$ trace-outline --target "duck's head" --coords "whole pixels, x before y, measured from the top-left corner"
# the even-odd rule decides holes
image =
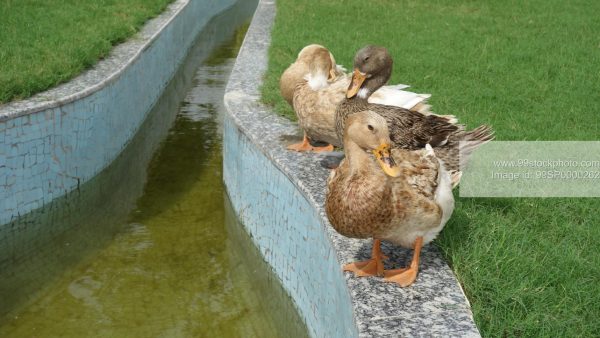
[[[312,68],[311,71],[316,70],[320,71],[328,76],[328,80],[334,79],[339,76],[335,59],[328,49],[321,45],[316,44],[312,44],[303,48],[299,53],[296,62],[307,65]]]
[[[351,83],[347,91],[347,98],[351,98],[357,95],[362,98],[366,99],[376,90],[387,83],[391,75],[393,63],[393,59],[386,48],[378,46],[368,45],[357,52],[354,59],[354,70]]]
[[[373,153],[378,163],[386,174],[396,178],[399,174],[399,168],[391,156],[390,146],[391,142],[388,128],[386,120],[382,116],[372,111],[368,110],[350,115],[346,121],[346,126],[344,134],[344,143],[350,142],[355,144],[364,151]],[[346,149],[352,148],[345,144]]]
[[[295,62],[293,63],[285,70],[280,79],[280,88],[282,95],[291,106],[292,103],[294,90],[297,84],[304,80],[309,75],[313,78],[324,81],[330,81],[335,79],[341,75],[338,70],[333,55],[323,46],[316,44],[312,44],[303,48],[299,53]]]
[[[337,78],[335,61],[329,51],[326,48],[322,47],[317,49],[309,49],[308,52],[304,49],[299,55],[302,60],[308,64],[308,73],[304,77],[311,89],[316,91],[328,86],[329,82],[334,80]]]
[[[332,81],[336,80],[343,72],[340,73],[333,56],[325,47],[313,44],[305,47],[299,53],[297,62],[308,65],[308,71],[302,78],[307,81],[310,88],[316,91],[325,87]]]

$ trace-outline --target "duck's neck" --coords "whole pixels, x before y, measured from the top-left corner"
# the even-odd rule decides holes
[[[344,142],[344,147],[345,155],[350,167],[351,171],[355,172],[366,166],[368,166],[372,159],[369,154],[362,149],[354,142],[346,139]]]
[[[366,110],[368,105],[368,96],[366,97],[360,97],[356,94],[355,96],[351,98],[347,98],[345,102],[355,107],[354,111],[356,112],[364,110]]]
[[[370,96],[376,91],[387,83],[391,75],[391,68],[386,68],[378,73],[366,79],[355,97],[367,101]]]

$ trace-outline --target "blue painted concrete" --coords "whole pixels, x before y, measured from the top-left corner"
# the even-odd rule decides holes
[[[236,0],[216,0],[210,1],[190,0],[123,72],[100,89],[87,96],[59,106],[7,119],[0,120],[0,225],[5,224],[16,218],[40,207],[76,188],[96,175],[116,158],[136,132],[179,66],[197,35],[211,17],[232,5]]]
[[[231,118],[226,117],[224,123],[223,159],[224,167],[223,178],[230,198],[240,220],[244,225],[266,260],[272,267],[295,302],[301,315],[305,321],[312,337],[356,337],[358,334],[353,315],[353,306],[333,248],[320,220],[318,213],[296,187],[250,139],[242,132]]]

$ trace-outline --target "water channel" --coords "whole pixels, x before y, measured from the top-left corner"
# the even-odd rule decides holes
[[[68,195],[7,225],[0,239],[0,278],[0,337],[307,337],[307,331],[292,302],[256,249],[232,210],[222,184],[221,121],[224,115],[223,91],[257,1],[240,0],[235,6],[214,18],[200,34],[188,56],[135,137],[114,162],[96,177]]]

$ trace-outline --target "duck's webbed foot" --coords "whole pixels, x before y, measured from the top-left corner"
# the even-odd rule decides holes
[[[407,287],[414,283],[416,279],[419,269],[419,263],[420,253],[423,243],[423,237],[418,237],[415,242],[414,247],[413,259],[409,267],[397,269],[389,270],[385,270],[385,282],[394,282],[398,284],[402,287]]]
[[[389,270],[385,270],[385,282],[394,282],[398,284],[402,287],[406,287],[411,285],[416,279],[418,272],[418,268],[406,267],[408,268],[404,268]]]
[[[322,147],[318,147],[312,146],[309,142],[307,135],[304,133],[303,141],[299,143],[293,144],[288,146],[287,149],[290,150],[301,152],[305,152],[309,151],[316,152],[330,152],[334,150],[334,148],[332,144]]]
[[[343,266],[343,271],[349,271],[355,273],[358,277],[375,276],[383,276],[384,272],[384,268],[382,260],[387,258],[386,256],[382,255],[380,245],[381,241],[376,238],[373,242],[372,256],[369,260],[350,263]]]

